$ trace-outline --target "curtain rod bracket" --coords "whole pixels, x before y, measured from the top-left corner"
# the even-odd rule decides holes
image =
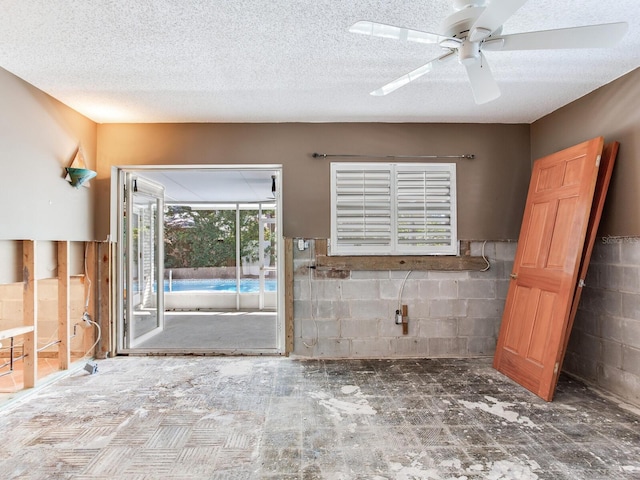
[[[449,155],[375,155],[353,154],[331,154],[314,152],[311,156],[314,158],[379,158],[386,159],[475,159],[475,154]]]

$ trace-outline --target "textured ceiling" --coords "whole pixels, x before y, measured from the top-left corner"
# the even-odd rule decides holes
[[[425,122],[480,122],[529,123],[640,66],[640,5],[637,0],[530,0],[504,24],[503,34],[621,21],[630,22],[629,32],[616,47],[608,49],[565,50],[485,53],[503,94],[497,101],[476,106],[463,67],[454,60],[387,97],[372,97],[367,93],[427,62],[442,51],[435,45],[410,44],[348,33],[348,26],[361,19],[438,32],[441,21],[451,12],[451,0],[357,0],[178,0],[0,0],[0,66],[48,93],[97,122],[328,122],[340,121]]]

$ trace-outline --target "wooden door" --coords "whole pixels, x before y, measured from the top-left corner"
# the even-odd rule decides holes
[[[552,399],[560,365],[558,359],[563,357],[566,332],[577,281],[603,146],[603,138],[599,137],[538,160],[534,164],[523,220],[494,360],[494,367],[547,401]]]
[[[613,169],[619,146],[619,142],[613,142],[605,145],[601,158],[596,186],[589,220],[587,228],[585,245],[582,256],[578,274],[578,278],[570,313],[563,340],[563,347],[559,353],[561,355],[558,360],[560,367],[554,376],[553,383],[555,385],[558,379],[568,344],[571,331],[574,322],[585,281],[591,257],[595,243],[599,224],[604,206],[606,196],[612,175]]]

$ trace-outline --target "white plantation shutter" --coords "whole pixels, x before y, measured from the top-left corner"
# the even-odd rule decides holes
[[[343,254],[391,253],[393,245],[392,204],[392,171],[388,165],[381,167],[376,165],[358,164],[349,166],[344,164],[332,164],[332,252]]]
[[[457,240],[456,215],[455,164],[395,164],[331,163],[332,214],[331,223],[331,253],[335,255],[447,254],[454,255],[458,253]]]
[[[442,254],[456,255],[458,251],[457,242],[456,213],[455,164],[445,164],[417,165],[408,164],[404,165],[396,165],[395,173],[396,187],[396,249],[397,253]]]

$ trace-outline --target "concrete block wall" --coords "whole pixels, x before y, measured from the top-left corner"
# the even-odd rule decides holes
[[[602,389],[615,394],[633,404],[640,406],[640,238],[631,237],[621,238],[606,237],[597,241],[594,250],[563,366],[564,370]]]
[[[313,262],[314,241],[310,240],[310,250],[300,251],[294,245],[294,354],[307,357],[342,358],[468,357],[493,355],[505,301],[516,246],[516,242],[487,242],[483,250],[492,267],[484,272],[457,272],[413,271],[405,281],[406,271],[353,271],[325,272],[308,268]],[[408,335],[403,335],[401,325],[395,325],[394,314],[400,303],[408,306]],[[482,242],[472,242],[471,255],[481,255]],[[399,302],[400,288],[403,299]]]

